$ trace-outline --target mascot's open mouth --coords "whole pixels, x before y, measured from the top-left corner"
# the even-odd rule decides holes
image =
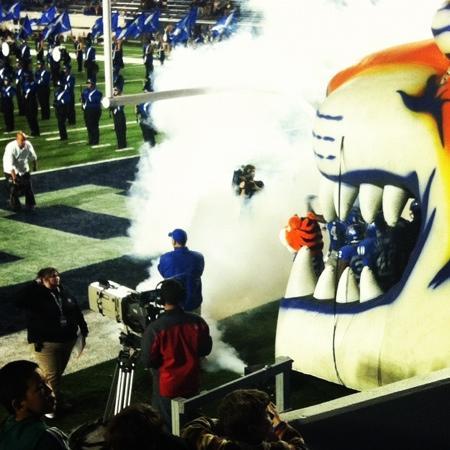
[[[275,353],[292,357],[297,370],[357,389],[368,388],[449,366],[450,312],[450,89],[443,75],[450,63],[433,40],[390,49],[365,58],[361,63],[338,74],[330,82],[328,96],[318,110],[313,131],[314,155],[322,179],[319,197],[321,213],[328,224],[346,220],[357,202],[365,226],[379,221],[380,217],[394,245],[400,245],[403,256],[394,260],[395,275],[384,279],[367,265],[356,276],[350,264],[341,274],[338,256],[336,265],[331,259],[320,274],[314,273],[310,249],[302,247],[294,260],[284,299],[280,302]],[[405,206],[414,199],[420,220],[411,221],[403,219]]]

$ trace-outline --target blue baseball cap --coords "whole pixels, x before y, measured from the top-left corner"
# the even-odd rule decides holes
[[[187,232],[182,229],[174,229],[173,231],[168,233],[168,236],[172,238],[172,239],[180,244],[184,245],[186,243],[187,239]]]

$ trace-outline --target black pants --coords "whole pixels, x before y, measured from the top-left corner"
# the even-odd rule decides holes
[[[123,110],[119,110],[115,115],[113,112],[113,117],[114,125],[117,141],[117,148],[119,149],[127,147],[126,130],[126,119]]]
[[[67,109],[68,109],[67,105],[63,104],[56,104],[55,106],[55,110],[56,114],[59,133],[60,139],[63,140],[67,140],[68,138],[66,126],[66,121],[68,116]]]
[[[96,109],[92,108],[90,109],[84,109],[84,119],[88,134],[88,145],[99,145],[99,121],[102,113],[101,109]]]
[[[4,99],[6,98],[2,99],[2,106],[4,117],[6,131],[14,131],[15,126],[14,115],[14,105],[12,99]]]
[[[31,208],[36,205],[35,197],[33,192],[32,187],[31,177],[29,172],[22,175],[16,175],[16,180],[17,181],[13,182],[11,174],[7,173],[4,174],[6,180],[8,192],[8,197],[9,205],[12,209],[17,210],[21,210],[21,205],[19,197],[23,195],[25,196],[26,207]]]
[[[152,73],[153,73],[154,69],[153,62],[145,64],[146,74],[145,73],[145,77],[147,80]]]
[[[49,100],[50,94],[50,90],[49,86],[42,86],[37,89],[37,96],[38,100],[41,110],[41,119],[44,120],[48,120],[50,117],[50,105]]]
[[[83,70],[83,56],[82,52],[77,52],[77,60],[78,72],[82,72]]]
[[[30,130],[31,136],[40,136],[40,131],[37,117],[38,115],[38,111],[37,102],[35,94],[29,94],[31,98],[25,99],[25,114]]]
[[[151,147],[155,146],[156,140],[155,142],[156,131],[152,128],[153,127],[145,122],[140,122],[140,125],[143,136],[144,142],[149,142]]]
[[[75,125],[76,123],[76,117],[75,104],[74,97],[73,97],[70,102],[67,106],[67,115],[68,123],[71,125]]]
[[[25,113],[24,97],[21,85],[19,83],[16,87],[16,92],[18,107],[18,115],[24,115]]]
[[[96,63],[93,61],[86,61],[85,64],[86,69],[86,73],[87,79],[90,79],[96,82],[96,76],[97,72]]]

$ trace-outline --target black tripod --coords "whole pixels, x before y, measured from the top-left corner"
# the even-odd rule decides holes
[[[112,416],[117,414],[131,403],[131,399],[135,369],[140,352],[140,337],[129,332],[128,334],[122,332],[119,339],[122,346],[117,359],[117,362],[103,417],[103,423],[106,423]]]

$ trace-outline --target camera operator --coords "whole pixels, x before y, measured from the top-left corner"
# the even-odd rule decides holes
[[[233,185],[238,196],[243,196],[248,199],[252,197],[255,192],[259,191],[264,188],[264,183],[259,180],[254,180],[256,172],[255,166],[251,164],[247,164],[240,169],[234,172],[233,179]]]
[[[145,367],[152,368],[153,382],[152,405],[159,410],[169,430],[171,429],[171,399],[178,397],[191,397],[199,392],[200,359],[210,353],[212,348],[212,341],[207,323],[199,316],[193,313],[185,312],[180,305],[185,295],[185,290],[181,283],[174,279],[166,279],[161,284],[161,302],[164,306],[164,312],[154,321],[147,326],[142,339],[142,353],[141,357]]]
[[[17,300],[15,305],[26,310],[27,316],[27,332],[28,342],[34,346],[34,357],[45,374],[48,382],[55,394],[57,413],[67,409],[71,406],[61,400],[60,384],[63,373],[68,363],[73,348],[77,339],[77,331],[81,333],[83,348],[88,332],[88,328],[81,311],[75,299],[60,283],[60,274],[54,267],[40,269],[35,280],[27,286]]]

